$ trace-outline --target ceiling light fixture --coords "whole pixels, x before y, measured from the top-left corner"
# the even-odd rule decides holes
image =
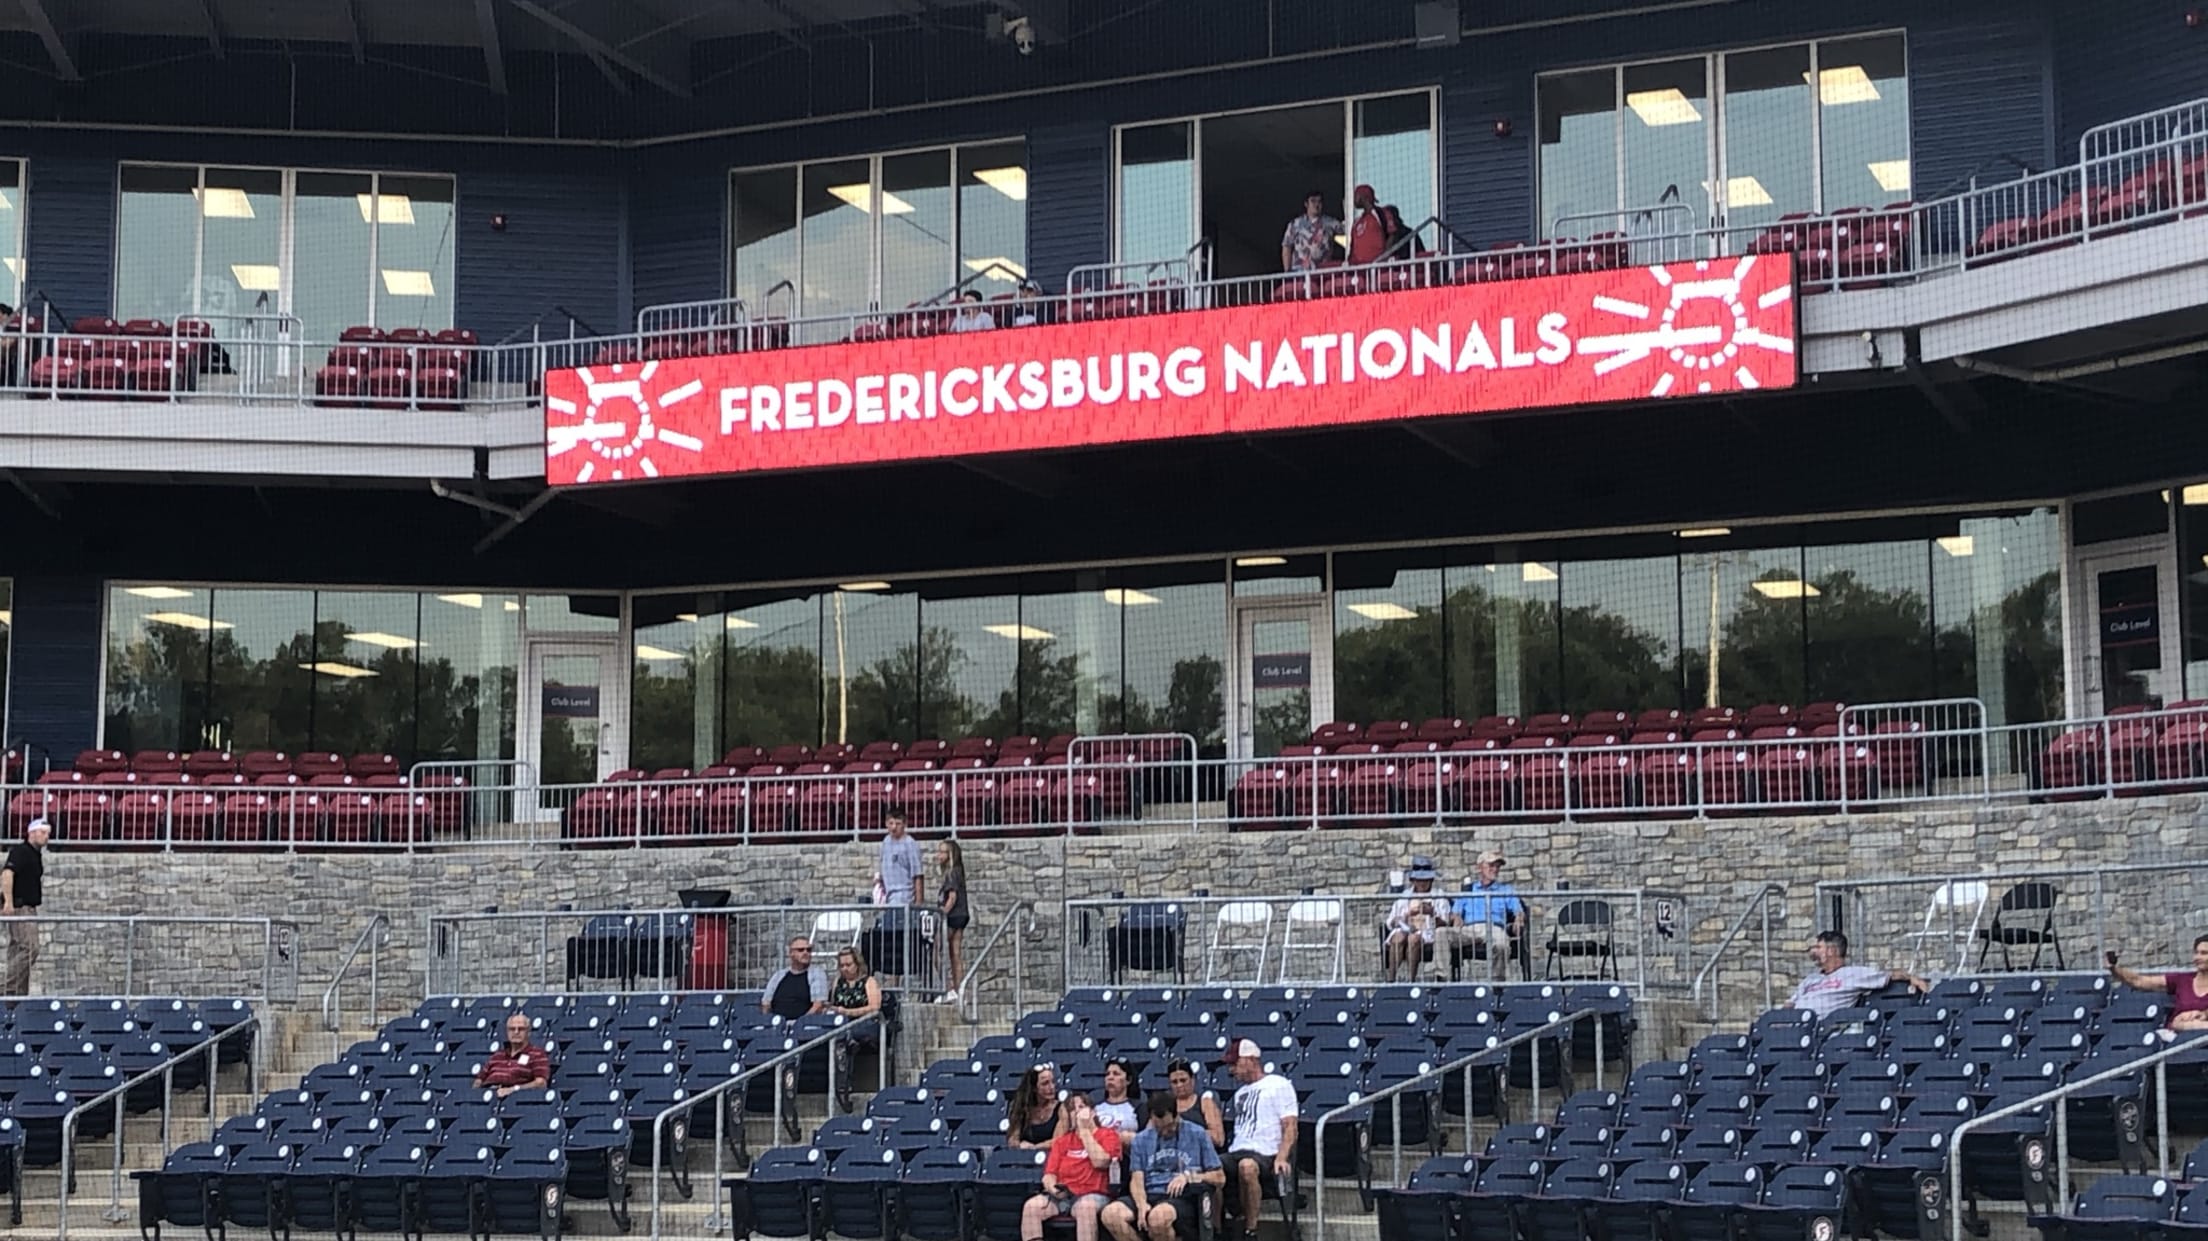
[[[177,612],[157,612],[146,615],[143,619],[149,623],[166,625],[203,632],[211,630],[227,630],[235,628],[231,622],[210,621],[207,617],[191,613]]]
[[[1238,558],[1233,562],[1238,567],[1272,567],[1286,565],[1286,558],[1279,556],[1247,556]]]
[[[665,661],[680,660],[686,657],[682,653],[647,644],[639,643],[635,648],[636,657],[646,661]]]
[[[1821,592],[1816,586],[1797,579],[1759,581],[1752,583],[1753,589],[1768,598],[1780,600],[1820,597]]]
[[[383,269],[381,275],[386,292],[392,296],[403,297],[432,297],[436,296],[432,274],[426,271]]]
[[[1678,88],[1665,88],[1659,90],[1629,93],[1626,97],[1627,106],[1649,127],[1658,127],[1701,122],[1703,117],[1693,102]]]
[[[1908,193],[1912,184],[1910,161],[1904,159],[1872,162],[1866,166],[1883,191],[1890,193]]]
[[[223,219],[255,219],[255,211],[249,195],[243,189],[220,187],[195,188],[192,192],[199,203],[204,217]]]
[[[1382,621],[1413,619],[1419,614],[1394,602],[1380,601],[1347,604],[1348,610],[1367,618]]]
[[[971,176],[1013,201],[1025,202],[1028,195],[1028,185],[1027,170],[1021,165],[972,170]]]
[[[372,645],[394,650],[406,650],[413,649],[423,644],[412,638],[378,631],[353,632],[349,637],[349,641]]]
[[[841,584],[838,589],[847,592],[877,592],[891,590],[891,583],[884,581],[861,581]]]
[[[873,210],[872,188],[864,182],[826,187],[826,193],[862,211],[871,214]],[[912,204],[893,193],[885,192],[881,195],[882,213],[886,215],[907,214],[915,210]]]
[[[456,594],[442,594],[435,596],[438,600],[459,606],[477,609],[481,609],[484,605],[484,596],[479,593],[460,593]]]
[[[416,222],[410,198],[405,195],[390,194],[376,195],[361,193],[355,195],[362,220],[371,223],[412,225]]]
[[[1676,532],[1678,538],[1686,539],[1720,537],[1729,536],[1733,531],[1728,527],[1709,527],[1705,528],[1682,529]]]
[[[1102,593],[1106,603],[1118,606],[1138,606],[1158,604],[1162,601],[1157,597],[1137,589],[1127,588],[1107,588]]]
[[[301,663],[296,666],[302,669],[325,675],[348,679],[380,676],[376,670],[335,661],[317,661],[309,663]]]
[[[996,624],[983,626],[984,631],[994,635],[1022,641],[1042,641],[1055,639],[1055,634],[1045,630],[1024,624]]]
[[[1827,106],[1835,106],[1878,101],[1882,97],[1865,69],[1859,65],[1847,65],[1821,69],[1817,75],[1821,102]],[[1806,84],[1811,77],[1806,70],[1802,75]]]
[[[1970,535],[1941,536],[1935,540],[1938,546],[1952,557],[1961,558],[1975,555],[1975,538]]]
[[[143,586],[126,588],[125,593],[143,598],[161,600],[171,600],[191,597],[193,591],[167,586]]]
[[[1525,562],[1522,566],[1522,581],[1528,583],[1555,581],[1558,577],[1556,570],[1538,562]]]
[[[242,290],[250,292],[275,292],[281,288],[281,269],[274,265],[250,264],[232,264],[231,269],[234,279]]]

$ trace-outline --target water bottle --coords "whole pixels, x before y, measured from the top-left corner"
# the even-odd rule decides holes
[[[1116,1189],[1124,1185],[1121,1159],[1115,1156],[1110,1162],[1109,1173],[1109,1184]]]

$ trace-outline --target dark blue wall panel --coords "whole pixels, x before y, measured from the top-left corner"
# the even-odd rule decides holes
[[[462,171],[458,181],[458,223],[455,250],[456,323],[477,331],[486,341],[502,339],[540,321],[547,336],[565,334],[569,314],[606,334],[624,330],[621,290],[624,238],[623,188],[617,175]],[[490,220],[499,213],[508,218],[504,232],[492,230]]]
[[[2012,179],[2020,163],[2040,170],[2059,160],[2055,150],[2049,30],[2037,17],[1967,22],[1950,19],[1911,28],[1909,44],[1913,126],[1912,145],[1914,197],[1922,201],[1961,191],[1974,174],[1984,183]]]
[[[2059,108],[2058,139],[2071,154],[2083,131],[2093,126],[2208,97],[2208,24],[2188,26],[2186,16],[2203,10],[2187,0],[2097,0],[2093,3],[2057,4],[2054,10],[2056,95]]]
[[[707,300],[726,296],[727,167],[674,152],[653,151],[636,160],[632,174],[630,201],[633,302],[636,309],[658,304]]]
[[[1112,134],[1109,126],[1099,121],[1055,126],[1034,131],[1029,138],[1028,265],[1032,277],[1051,289],[1062,287],[1067,271],[1078,266],[1111,260]]]
[[[79,751],[93,747],[97,740],[101,697],[100,675],[104,590],[98,577],[15,577],[12,600],[8,742],[20,740],[45,749],[56,765],[68,765]]]
[[[27,178],[25,305],[37,311],[48,300],[58,316],[70,318],[108,315],[112,301],[116,167],[113,161],[92,157],[41,157],[30,160]]]

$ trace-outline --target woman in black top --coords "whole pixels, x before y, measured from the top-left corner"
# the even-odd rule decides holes
[[[939,899],[947,930],[945,941],[948,970],[945,979],[945,989],[937,1003],[954,1004],[959,998],[958,988],[963,978],[964,966],[962,950],[963,933],[971,920],[966,878],[961,847],[955,840],[944,840],[939,847],[938,860],[942,873],[939,885]]]
[[[1215,1146],[1222,1150],[1226,1148],[1228,1137],[1222,1110],[1214,1094],[1209,1091],[1199,1091],[1193,1066],[1187,1059],[1173,1059],[1168,1066],[1168,1081],[1181,1121],[1206,1131]]]
[[[847,1020],[857,1020],[880,1014],[884,995],[879,982],[873,975],[856,947],[846,947],[837,952],[837,976],[831,987],[826,1010]],[[853,1047],[879,1047],[879,1027],[875,1026],[832,1043],[836,1067],[837,1101],[847,1115],[853,1111],[852,1084]]]
[[[1064,1122],[1055,1069],[1050,1064],[1032,1066],[1024,1072],[1014,1092],[1008,1108],[1009,1131],[1006,1136],[1006,1145],[1015,1148],[1047,1148],[1063,1128]]]

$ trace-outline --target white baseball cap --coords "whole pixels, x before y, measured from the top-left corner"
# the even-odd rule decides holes
[[[51,832],[51,824],[43,818],[35,818],[27,824],[25,831],[26,836],[33,832],[42,830]]]
[[[1233,1064],[1242,1059],[1261,1059],[1263,1054],[1262,1050],[1254,1040],[1244,1038],[1229,1048],[1227,1053],[1222,1056],[1221,1064]]]

